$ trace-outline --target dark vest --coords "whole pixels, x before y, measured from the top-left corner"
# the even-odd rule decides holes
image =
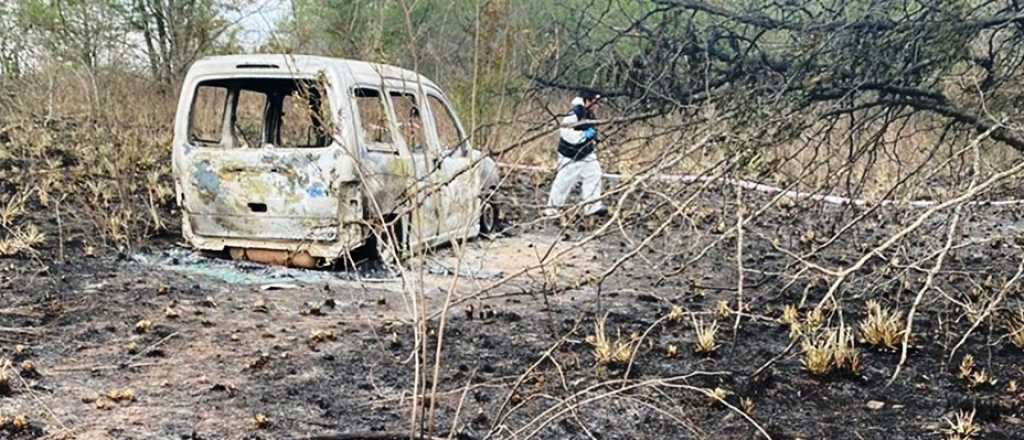
[[[580,160],[586,157],[592,153],[596,145],[596,138],[589,139],[577,144],[569,143],[560,136],[557,150],[560,155],[573,160]],[[592,111],[586,109],[582,106],[574,106],[571,111],[571,115],[576,115],[576,122],[583,120],[591,120],[596,119]],[[584,131],[594,126],[591,124],[581,124],[572,129],[579,131]]]

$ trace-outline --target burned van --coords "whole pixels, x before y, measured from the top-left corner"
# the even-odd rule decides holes
[[[198,250],[230,252],[233,257],[303,266],[333,262],[388,230],[392,242],[406,248],[425,248],[453,240],[474,237],[493,228],[498,214],[490,198],[498,179],[495,163],[469,144],[467,133],[441,88],[420,74],[391,66],[323,57],[281,55],[242,55],[205,58],[195,63],[185,77],[177,110],[173,142],[173,169],[177,201],[182,211],[182,230],[185,240]]]

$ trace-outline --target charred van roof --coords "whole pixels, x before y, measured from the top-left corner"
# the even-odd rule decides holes
[[[441,90],[438,86],[427,78],[412,71],[395,66],[347,59],[305,55],[275,54],[248,54],[205,57],[195,62],[189,72],[190,75],[206,75],[227,74],[243,72],[264,72],[306,74],[311,74],[324,69],[329,66],[342,68],[350,72],[357,82],[379,82],[381,78],[413,82],[422,81],[423,84]]]

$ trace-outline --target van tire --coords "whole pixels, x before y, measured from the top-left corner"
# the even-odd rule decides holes
[[[385,227],[382,235],[377,242],[377,254],[383,258],[385,256],[383,252],[385,245],[390,244],[396,253],[398,258],[402,258],[408,251],[408,237],[406,237],[405,218],[395,218],[393,216],[385,219]]]
[[[491,200],[482,200],[480,211],[480,234],[491,234],[497,232],[500,215],[498,206]]]

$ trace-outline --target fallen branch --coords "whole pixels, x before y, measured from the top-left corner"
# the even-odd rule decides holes
[[[406,440],[410,439],[425,440],[445,440],[444,438],[432,436],[422,436],[415,433],[403,432],[363,432],[359,433],[347,433],[323,435],[299,438],[299,440]]]
[[[0,332],[4,332],[8,333],[33,336],[37,336],[41,334],[40,332],[33,330],[22,328],[0,327]]]

